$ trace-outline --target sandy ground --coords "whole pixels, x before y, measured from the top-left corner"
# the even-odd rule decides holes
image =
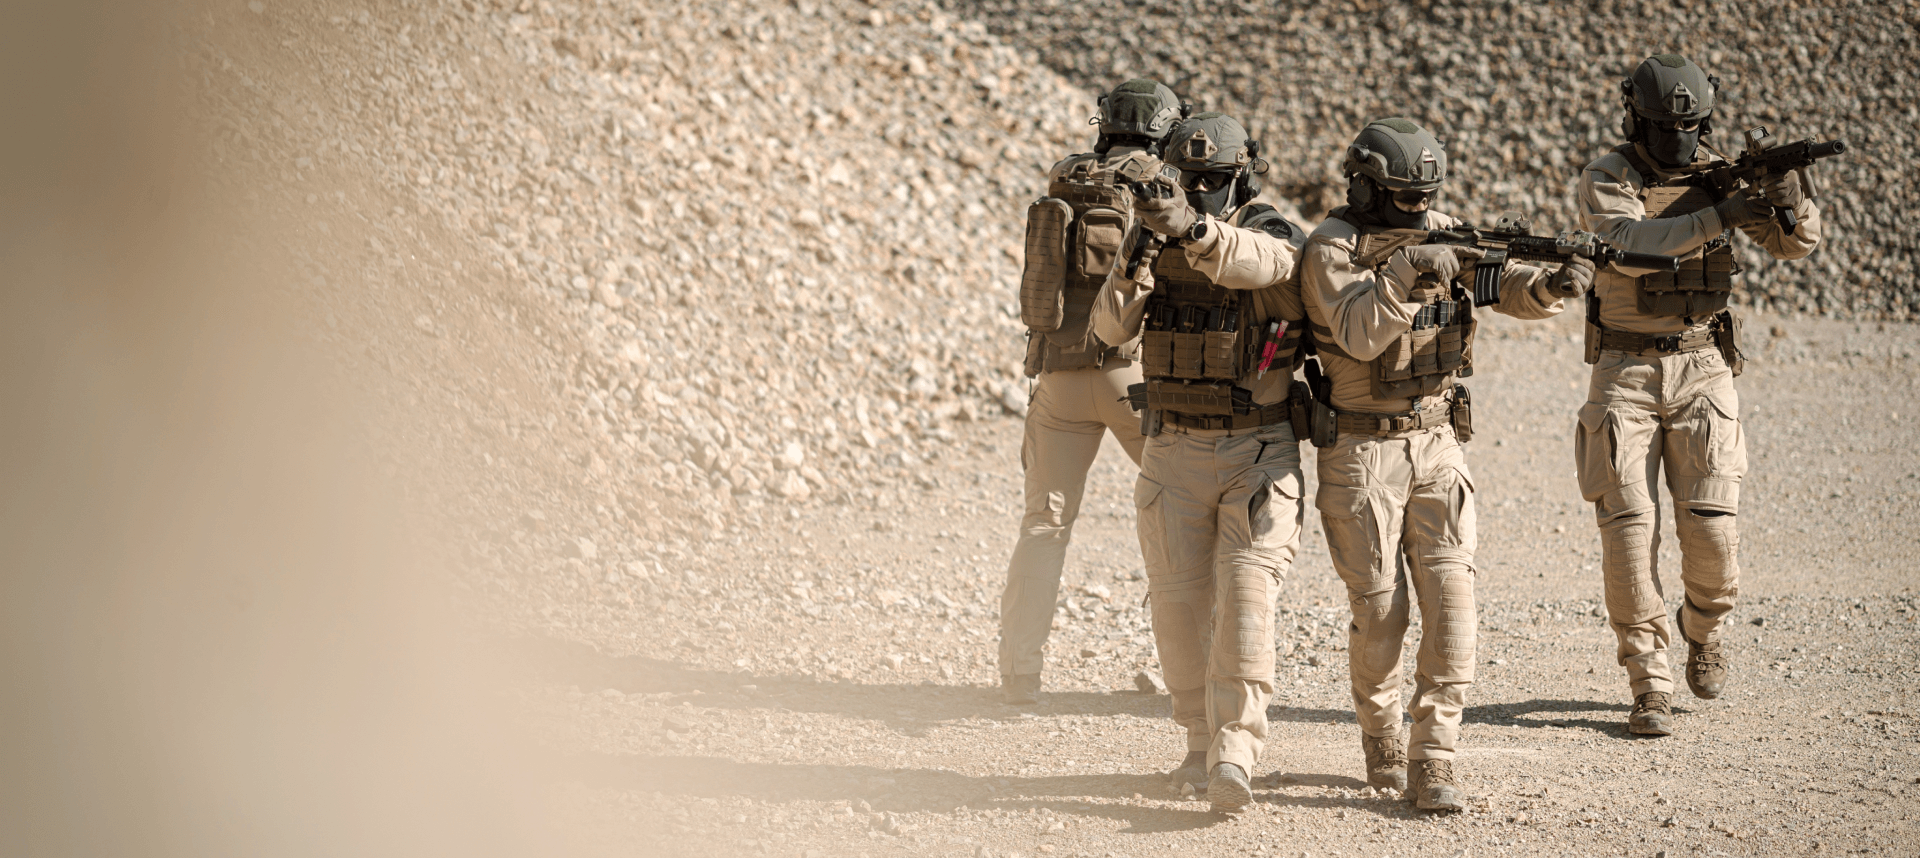
[[[746,513],[760,524],[687,549],[687,568],[728,569],[761,585],[699,591],[713,606],[700,632],[661,639],[631,595],[612,591],[551,617],[566,643],[524,637],[507,645],[529,669],[518,700],[551,759],[555,803],[610,854],[945,855],[1161,855],[1912,854],[1920,845],[1920,710],[1908,665],[1917,656],[1914,529],[1920,438],[1904,424],[1920,413],[1910,366],[1920,340],[1917,328],[1760,316],[1748,325],[1755,360],[1739,383],[1752,463],[1743,506],[1743,596],[1728,628],[1734,670],[1729,692],[1715,702],[1678,698],[1678,733],[1665,739],[1630,738],[1623,725],[1631,700],[1601,611],[1597,535],[1573,480],[1570,426],[1587,384],[1574,320],[1488,324],[1475,379],[1478,434],[1469,448],[1480,514],[1480,671],[1461,740],[1460,772],[1474,798],[1468,813],[1431,817],[1366,787],[1345,680],[1344,601],[1311,509],[1304,553],[1280,602],[1277,688],[1255,810],[1230,820],[1169,792],[1162,775],[1183,750],[1163,697],[1134,691],[1132,675],[1155,666],[1141,598],[1126,459],[1110,441],[1095,467],[1070,558],[1040,706],[1004,706],[993,691],[997,600],[1019,507],[1018,420],[991,421],[928,451],[918,490],[798,515],[772,505]],[[1677,551],[1668,520],[1660,560],[1677,606]]]

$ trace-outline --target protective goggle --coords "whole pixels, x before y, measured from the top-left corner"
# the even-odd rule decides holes
[[[1210,193],[1218,191],[1230,184],[1235,177],[1235,171],[1188,171],[1182,170],[1179,183],[1183,189],[1189,192]]]
[[[1702,126],[1704,119],[1688,119],[1690,120],[1668,121],[1651,120],[1650,124],[1657,129],[1667,133],[1688,133],[1698,131]]]
[[[1405,189],[1392,192],[1393,201],[1403,207],[1412,208],[1419,206],[1428,202],[1436,194],[1434,190]]]

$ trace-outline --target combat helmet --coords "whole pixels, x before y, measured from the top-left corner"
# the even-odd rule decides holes
[[[1636,135],[1638,120],[1672,123],[1699,121],[1704,124],[1710,119],[1720,79],[1708,74],[1685,57],[1672,54],[1653,55],[1640,63],[1632,73],[1620,83],[1626,115],[1624,129],[1630,138]]]
[[[1155,142],[1163,140],[1186,113],[1186,107],[1170,88],[1152,79],[1138,78],[1121,84],[1098,100],[1098,114],[1091,120],[1099,129],[1101,140],[1096,148],[1105,151],[1117,138],[1136,137]]]
[[[1440,188],[1447,175],[1447,157],[1443,144],[1428,130],[1406,118],[1392,117],[1369,122],[1346,149],[1342,170],[1348,179],[1347,201],[1349,212],[1364,221],[1382,223],[1398,228],[1416,228],[1424,222],[1427,199]],[[1396,207],[1392,201],[1395,196],[1404,197],[1416,208],[1409,210]]]
[[[1162,156],[1164,162],[1180,171],[1180,182],[1194,208],[1219,216],[1253,199],[1260,191],[1257,175],[1265,172],[1268,164],[1259,157],[1260,145],[1239,122],[1224,113],[1204,112],[1183,121],[1166,140]]]
[[[1701,137],[1711,134],[1711,116],[1719,81],[1686,58],[1671,53],[1651,56],[1639,64],[1629,77],[1620,82],[1624,111],[1621,130],[1629,141],[1640,146],[1647,156],[1667,168],[1682,168],[1692,163]]]

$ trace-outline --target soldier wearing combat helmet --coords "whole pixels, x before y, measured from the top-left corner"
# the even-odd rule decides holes
[[[1472,365],[1475,301],[1456,278],[1480,252],[1441,244],[1374,250],[1390,229],[1449,229],[1460,222],[1430,207],[1447,174],[1446,152],[1434,135],[1407,119],[1391,118],[1367,124],[1347,150],[1348,205],[1333,211],[1310,237],[1302,261],[1302,294],[1324,378],[1315,363],[1307,366],[1313,397],[1311,427],[1320,484],[1316,495],[1334,568],[1348,588],[1352,619],[1349,646],[1350,676],[1369,784],[1403,790],[1420,809],[1461,811],[1465,799],[1452,770],[1463,707],[1475,670],[1475,489],[1461,450],[1470,428],[1464,379]],[[1520,319],[1542,319],[1562,312],[1565,298],[1585,292],[1592,280],[1593,264],[1577,256],[1555,273],[1511,262],[1501,271],[1495,311]],[[1401,736],[1403,642],[1415,600],[1423,617],[1408,737]]]
[[[1094,153],[1071,155],[1050,169],[1048,193],[1029,208],[1026,269],[1022,278],[1022,317],[1029,328],[1026,374],[1038,378],[1026,418],[1021,460],[1025,475],[1025,507],[1002,598],[999,660],[1004,701],[1017,705],[1037,702],[1044,647],[1051,625],[1066,551],[1080,506],[1086,476],[1106,433],[1111,432],[1137,465],[1143,441],[1135,418],[1120,400],[1141,377],[1135,362],[1138,344],[1133,339],[1102,341],[1088,327],[1089,310],[1132,225],[1131,198],[1119,169],[1149,162],[1184,111],[1172,90],[1150,79],[1130,80],[1100,99]]]
[[[1140,188],[1133,209],[1158,238],[1129,246],[1127,256],[1143,264],[1115,267],[1093,308],[1094,330],[1107,342],[1141,338],[1142,383],[1131,394],[1148,436],[1135,496],[1142,553],[1146,556],[1153,630],[1176,720],[1187,734],[1187,756],[1172,774],[1174,786],[1205,788],[1215,811],[1239,811],[1251,803],[1250,773],[1265,744],[1274,665],[1273,610],[1278,589],[1298,550],[1303,485],[1290,396],[1303,315],[1294,269],[1303,232],[1268,206],[1253,203],[1265,165],[1259,146],[1231,116],[1206,112],[1183,122],[1168,140],[1164,158],[1178,173],[1162,170]]]
[[[1614,266],[1600,272],[1588,302],[1586,362],[1594,365],[1589,395],[1575,428],[1577,465],[1583,497],[1594,504],[1602,541],[1605,599],[1634,698],[1628,729],[1644,735],[1670,734],[1672,680],[1666,654],[1676,624],[1688,645],[1686,683],[1697,698],[1717,698],[1725,682],[1727,663],[1720,627],[1738,592],[1736,512],[1740,485],[1747,464],[1733,376],[1740,370],[1736,318],[1728,306],[1736,265],[1730,241],[1736,230],[1780,260],[1811,254],[1822,238],[1821,218],[1797,172],[1778,172],[1730,192],[1705,177],[1725,162],[1710,152],[1718,81],[1682,56],[1663,54],[1644,60],[1621,85],[1626,143],[1588,165],[1580,176],[1578,197],[1585,226],[1619,249],[1684,257],[1679,272],[1655,272]],[[1660,514],[1654,485],[1663,467],[1675,505],[1685,597],[1674,622],[1667,616],[1655,563]],[[1769,216],[1768,208],[1791,212],[1798,223],[1790,230]]]

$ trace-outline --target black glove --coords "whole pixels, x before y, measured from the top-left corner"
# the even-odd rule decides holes
[[[1768,217],[1753,206],[1748,193],[1745,189],[1735,190],[1731,195],[1714,206],[1724,225],[1729,228],[1736,228],[1765,221]]]

